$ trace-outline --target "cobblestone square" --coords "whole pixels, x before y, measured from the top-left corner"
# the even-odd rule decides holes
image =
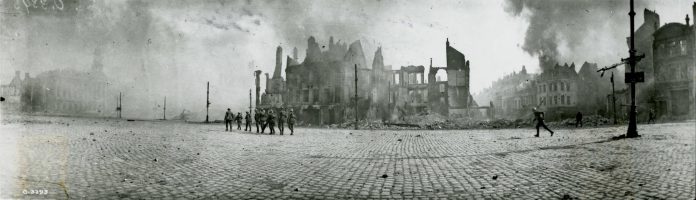
[[[109,119],[5,116],[0,127],[0,198],[151,199],[171,198],[228,199],[406,199],[417,198],[468,199],[555,199],[567,198],[590,199],[695,199],[695,126],[694,121],[637,126],[642,138],[615,140],[609,139],[625,131],[625,126],[575,129],[558,129],[552,138],[546,133],[535,139],[533,129],[424,131],[343,130],[298,128],[295,135],[265,135],[240,131],[224,132],[224,124],[198,124],[169,121],[132,121]]]

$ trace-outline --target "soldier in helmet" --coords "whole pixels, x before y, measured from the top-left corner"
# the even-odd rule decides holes
[[[548,128],[544,122],[544,112],[538,111],[536,107],[533,108],[534,117],[536,118],[534,118],[537,123],[536,124],[536,131],[537,131],[536,135],[533,136],[538,137],[539,137],[539,128],[542,127],[548,131],[550,132],[551,136],[553,136],[554,132]]]
[[[247,111],[244,118],[246,123],[245,122],[245,127],[244,131],[252,131],[251,122],[252,124],[252,118],[249,112]]]
[[[261,108],[261,112],[259,114],[259,118],[261,129],[261,133],[264,133],[267,125],[267,117],[266,110],[262,109]]]
[[[224,118],[226,131],[228,131],[232,130],[233,126],[232,123],[233,117],[234,119],[234,115],[231,111],[230,108],[228,108]]]
[[[260,127],[261,126],[260,117],[261,112],[260,109],[256,108],[255,110],[254,119],[256,128],[256,132],[259,133]]]
[[[241,130],[241,123],[242,117],[241,112],[238,112],[238,113],[235,118],[235,120],[238,126],[237,125],[237,130]]]
[[[275,127],[275,120],[276,118],[274,114],[273,110],[269,110],[269,112],[267,114],[267,122],[269,129],[269,133],[272,134],[270,135],[275,134],[274,125]]]
[[[286,116],[285,111],[281,109],[281,110],[278,114],[278,128],[281,136],[282,135],[284,134],[284,125],[286,120]]]
[[[290,129],[291,133],[290,135],[293,135],[294,133],[294,129],[295,117],[294,113],[292,109],[290,109],[287,120],[289,131]]]

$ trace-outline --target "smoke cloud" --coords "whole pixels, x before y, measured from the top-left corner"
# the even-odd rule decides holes
[[[114,90],[114,100],[120,91],[124,93],[124,116],[134,118],[161,118],[163,99],[167,96],[167,108],[170,118],[185,109],[192,112],[195,119],[203,119],[205,115],[206,82],[210,82],[211,115],[213,119],[219,118],[227,107],[241,113],[248,108],[249,89],[253,88],[253,70],[259,70],[273,74],[275,47],[279,45],[284,48],[284,55],[289,55],[293,46],[304,52],[307,37],[314,35],[324,45],[330,35],[344,42],[351,42],[364,36],[364,30],[370,30],[369,18],[381,14],[387,3],[376,1],[356,1],[352,2],[302,0],[298,1],[189,1],[185,0],[163,1],[130,0],[114,1],[100,1],[80,0],[32,1],[11,0],[0,3],[0,27],[1,45],[9,48],[0,55],[3,84],[13,76],[15,69],[35,74],[54,69],[73,69],[87,71],[94,61],[95,52],[101,52],[101,62]],[[366,53],[376,49],[376,43],[364,42]]]
[[[514,16],[525,18],[530,22],[521,48],[530,55],[539,57],[539,64],[542,69],[553,65],[558,62],[571,62],[580,63],[585,61],[609,64],[619,62],[621,57],[626,57],[628,49],[625,38],[629,35],[628,1],[620,0],[595,1],[591,0],[569,0],[547,1],[523,0],[506,0],[505,8],[507,12]],[[642,8],[649,7],[649,1],[638,0],[636,4],[636,18],[642,18]],[[636,27],[641,26],[637,22]]]

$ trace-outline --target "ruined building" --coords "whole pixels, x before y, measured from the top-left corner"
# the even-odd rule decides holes
[[[310,124],[332,124],[355,120],[355,105],[357,101],[357,115],[360,120],[397,120],[400,116],[431,112],[454,117],[471,117],[470,108],[477,106],[469,92],[469,63],[461,53],[449,46],[449,41],[446,42],[447,67],[430,67],[430,74],[428,78],[433,80],[425,83],[425,66],[407,66],[393,71],[390,66],[384,64],[381,47],[376,50],[372,64],[368,66],[360,40],[348,45],[340,41],[335,42],[331,36],[327,49],[323,51],[314,37],[310,37],[307,42],[306,57],[300,63],[295,47],[292,57],[286,57],[286,81],[282,77],[282,50],[279,46],[276,52],[276,67],[272,78],[267,78],[267,87],[259,107],[276,109],[293,108],[300,121]],[[447,70],[448,81],[435,81],[435,75],[438,70]],[[356,72],[358,77],[357,86],[357,100],[355,100],[356,89],[355,76]]]
[[[537,107],[546,113],[546,118],[550,120],[573,118],[576,112],[581,112],[587,115],[609,115],[608,111],[606,94],[611,94],[610,76],[601,77],[597,72],[598,68],[597,64],[584,62],[577,73],[575,64],[556,64],[542,68],[542,74],[529,74],[524,66],[520,72],[507,75],[496,81],[482,93],[477,95],[477,99],[481,101],[490,101],[494,108],[496,118],[515,119],[531,119],[531,108]]]
[[[424,71],[425,67],[421,65],[422,66],[403,66],[398,70],[392,70],[391,75],[389,93],[390,94],[389,107],[393,108],[394,114],[396,116],[403,116],[419,114],[428,112],[429,106],[429,100],[428,85],[424,79]]]
[[[268,73],[265,74],[266,78],[266,90],[262,96],[262,100],[261,107],[281,107],[283,104],[283,99],[285,88],[285,82],[281,76],[282,62],[282,48],[279,46],[276,51],[276,62],[274,72],[272,78],[269,79]]]
[[[494,105],[493,112],[496,114],[490,118],[519,119],[527,117],[530,113],[531,108],[537,105],[536,95],[537,89],[535,80],[537,76],[537,74],[528,73],[525,66],[522,66],[520,72],[514,72],[494,81],[490,87],[485,89],[482,93],[478,94],[476,99],[480,102],[487,102],[490,104]]]
[[[87,71],[79,71],[70,69],[54,70],[40,73],[35,77],[30,77],[29,73],[26,74],[19,90],[19,110],[26,112],[38,112],[47,114],[72,115],[113,116],[115,104],[110,92],[107,78],[103,72],[103,67],[101,63],[102,56],[99,50],[95,50],[95,57],[91,69]],[[15,93],[17,84],[11,83]],[[18,80],[18,71],[15,78]],[[12,87],[3,87],[3,89],[8,88]]]

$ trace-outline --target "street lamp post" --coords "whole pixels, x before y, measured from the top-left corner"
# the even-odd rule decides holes
[[[209,82],[207,82],[206,99],[206,116],[205,123],[209,123],[209,115],[208,117],[209,108],[210,104],[211,104],[209,100]]]
[[[355,120],[354,129],[357,130],[358,130],[358,77],[357,68],[357,64],[354,65],[355,75],[355,86],[354,84],[355,90],[355,109],[354,107],[355,113]]]
[[[626,82],[630,82],[630,92],[631,102],[629,114],[629,123],[626,135],[627,138],[639,137],[637,130],[637,126],[636,117],[637,114],[635,100],[636,86],[636,82],[642,82],[642,72],[636,72],[635,67],[636,63],[645,55],[639,56],[636,55],[634,29],[635,31],[634,19],[635,15],[634,8],[634,0],[630,0],[630,12],[628,13],[630,17],[630,47],[629,54],[628,63],[630,67],[630,73],[626,73]]]

